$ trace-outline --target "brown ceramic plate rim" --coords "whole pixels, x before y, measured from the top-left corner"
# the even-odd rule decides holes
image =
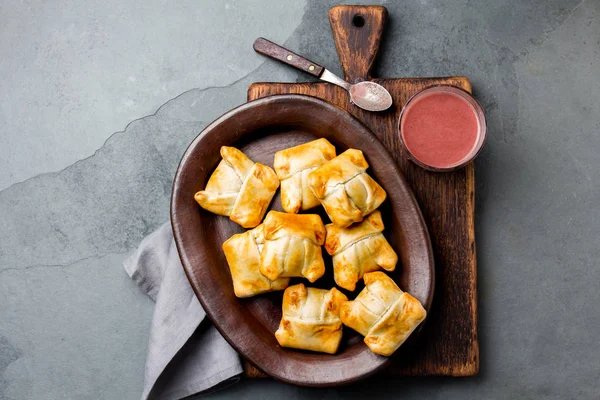
[[[388,364],[390,360],[388,357],[379,356],[371,353],[370,368],[348,374],[341,372],[334,378],[329,377],[321,380],[305,380],[283,376],[278,369],[271,365],[265,366],[259,359],[259,351],[243,343],[238,332],[229,332],[223,327],[215,314],[210,299],[204,296],[198,287],[190,260],[193,251],[185,243],[191,240],[186,234],[185,223],[181,223],[177,211],[181,206],[181,198],[176,195],[180,189],[180,182],[184,167],[198,146],[201,146],[203,141],[208,139],[213,131],[226,121],[246,113],[252,113],[263,107],[279,103],[320,107],[336,118],[341,118],[352,127],[352,134],[361,136],[377,149],[377,155],[388,158],[391,162],[389,166],[393,169],[403,191],[402,195],[409,204],[404,204],[413,215],[419,238],[425,246],[423,258],[428,266],[430,279],[427,297],[423,303],[426,310],[430,312],[434,291],[435,277],[434,260],[431,241],[423,216],[414,196],[398,166],[386,148],[372,132],[358,120],[342,109],[315,97],[303,95],[274,95],[249,102],[230,110],[205,127],[186,149],[178,166],[173,183],[170,210],[172,227],[176,245],[186,275],[196,295],[210,319],[221,334],[237,352],[253,364],[264,373],[278,380],[296,385],[318,387],[336,386],[353,382],[371,375]],[[232,133],[232,141],[239,140],[239,137]],[[356,366],[352,367],[356,371]]]

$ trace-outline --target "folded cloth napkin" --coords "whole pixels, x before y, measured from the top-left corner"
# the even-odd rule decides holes
[[[156,302],[152,322],[145,369],[145,379],[142,400],[150,399],[169,400],[180,399],[200,392],[206,394],[238,382],[243,369],[239,356],[209,321],[191,287],[183,269],[175,244],[170,223],[166,223],[143,240],[136,251],[124,261],[125,270],[144,292]]]

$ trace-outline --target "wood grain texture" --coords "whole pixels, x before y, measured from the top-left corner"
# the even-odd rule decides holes
[[[387,15],[387,8],[380,6],[335,6],[329,10],[329,18],[333,33],[334,40],[346,81],[354,83],[371,78],[371,71],[378,52]]]
[[[311,95],[325,100],[346,110],[363,122],[375,133],[393,155],[415,195],[423,213],[432,239],[436,264],[436,279],[433,305],[418,342],[413,350],[403,346],[393,358],[385,373],[409,376],[426,375],[471,376],[477,374],[479,367],[479,348],[477,332],[477,293],[476,288],[477,274],[474,226],[474,168],[472,163],[457,171],[440,173],[426,171],[408,160],[400,145],[398,123],[400,111],[408,99],[420,89],[437,84],[454,85],[471,93],[471,84],[466,77],[374,79],[391,93],[394,101],[392,108],[384,112],[374,113],[362,110],[349,102],[348,94],[342,89],[326,83],[256,83],[250,86],[248,93],[249,100],[277,94],[290,93]],[[338,6],[330,9],[330,19],[342,66],[347,78],[363,79],[368,77],[380,40],[385,14],[379,7]],[[367,39],[358,39],[339,28],[339,20],[346,27],[355,14],[365,15],[365,28],[373,21],[375,30],[366,33],[378,37]],[[248,363],[245,369],[248,376],[256,377],[262,375]],[[373,52],[373,57],[365,57],[364,52]]]

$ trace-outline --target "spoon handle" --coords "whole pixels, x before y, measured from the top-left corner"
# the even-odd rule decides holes
[[[308,73],[318,78],[320,77],[324,69],[323,67],[295,53],[268,40],[263,38],[259,38],[254,41],[253,47],[256,52],[280,61],[286,64]]]

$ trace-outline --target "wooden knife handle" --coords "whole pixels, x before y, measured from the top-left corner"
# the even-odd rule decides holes
[[[316,77],[320,77],[324,69],[323,67],[295,53],[264,38],[259,38],[254,41],[253,47],[256,52],[275,59],[300,70],[308,73]]]
[[[340,60],[342,69],[345,75],[345,80],[351,83],[371,79],[371,72],[380,44],[387,16],[387,8],[380,6],[347,6],[341,5],[332,7],[329,12],[329,17],[335,43]]]

